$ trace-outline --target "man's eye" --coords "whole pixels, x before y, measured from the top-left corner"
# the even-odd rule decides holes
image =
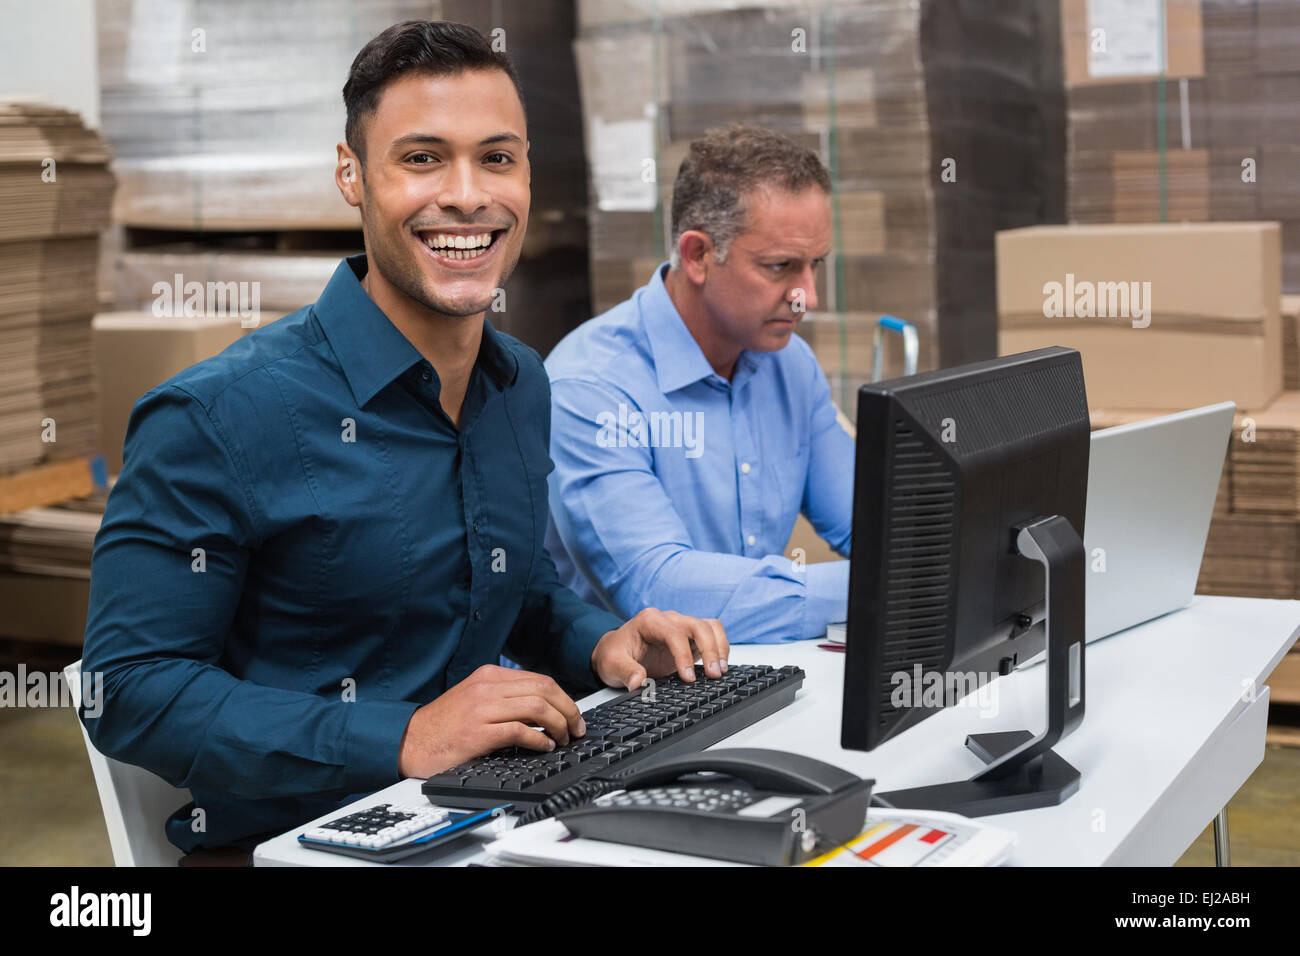
[[[509,163],[512,161],[512,157],[508,154],[501,152],[490,154],[485,158],[495,165],[504,165]]]
[[[408,159],[409,162],[414,162],[421,159],[432,161],[436,161],[436,158],[430,154],[421,152],[423,153],[412,154]],[[416,165],[424,165],[429,164],[424,162],[417,162]]]
[[[779,263],[769,264],[768,268],[776,272],[782,271],[789,265],[788,261],[784,261]]]

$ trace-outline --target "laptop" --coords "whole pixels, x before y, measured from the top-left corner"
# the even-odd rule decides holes
[[[1085,640],[1090,643],[1188,605],[1194,594],[1235,412],[1235,403],[1225,402],[1092,432],[1083,544],[1087,563]],[[843,643],[845,625],[841,623],[828,625],[827,641]],[[1045,659],[1041,652],[1019,666],[1027,666]]]
[[[1087,567],[1085,640],[1091,642],[1188,605],[1194,594],[1235,413],[1235,403],[1225,402],[1092,432],[1084,537]]]

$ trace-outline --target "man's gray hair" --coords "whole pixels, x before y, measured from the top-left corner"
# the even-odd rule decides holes
[[[714,245],[716,262],[724,262],[732,241],[744,231],[746,218],[745,195],[757,187],[775,187],[794,194],[816,185],[828,194],[832,191],[829,173],[815,152],[778,133],[752,125],[735,124],[710,130],[692,143],[675,179],[672,201],[672,267],[681,267],[677,243],[683,232],[695,230],[707,233]]]

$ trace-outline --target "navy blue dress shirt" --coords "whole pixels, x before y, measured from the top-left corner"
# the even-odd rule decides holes
[[[317,303],[259,330],[144,395],[131,414],[121,471],[95,543],[83,670],[103,674],[103,714],[83,721],[96,748],[190,790],[195,801],[166,821],[167,836],[180,849],[256,842],[397,781],[400,742],[411,713],[501,654],[580,689],[599,686],[589,661],[598,638],[622,622],[563,588],[545,548],[550,402],[547,376],[537,353],[486,323],[457,429],[440,407],[438,375],[363,290],[364,255],[342,261]]]

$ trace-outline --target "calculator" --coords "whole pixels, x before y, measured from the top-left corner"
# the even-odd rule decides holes
[[[381,804],[347,815],[306,831],[297,837],[301,846],[378,862],[390,862],[431,848],[458,838],[479,825],[510,812],[514,805],[506,804],[483,810],[449,810],[424,804]]]

